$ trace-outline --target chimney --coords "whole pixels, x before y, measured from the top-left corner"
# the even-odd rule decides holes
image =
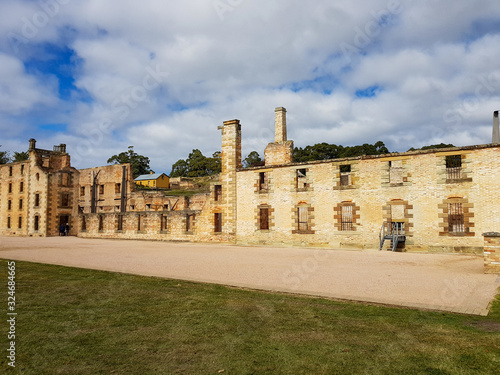
[[[500,138],[499,119],[499,111],[495,111],[494,113],[493,122],[493,128],[492,139],[492,143],[500,143]]]
[[[32,137],[29,141],[29,151],[34,150],[36,146],[36,140],[33,138]]]
[[[286,109],[283,107],[279,107],[275,109],[275,143],[282,143],[287,141],[286,118]]]

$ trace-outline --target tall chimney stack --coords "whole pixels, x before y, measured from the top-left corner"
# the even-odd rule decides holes
[[[492,143],[500,143],[500,137],[499,118],[499,111],[495,111],[494,113],[493,122],[493,128],[492,139]]]
[[[279,107],[275,109],[275,143],[282,143],[287,141],[286,118],[286,109],[283,107]]]

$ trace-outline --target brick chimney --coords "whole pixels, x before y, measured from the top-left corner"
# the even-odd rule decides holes
[[[283,107],[279,107],[275,109],[275,143],[282,143],[287,141],[286,118],[286,109]]]
[[[493,128],[492,139],[492,143],[500,143],[500,138],[499,119],[499,111],[495,111],[494,113],[493,122]]]

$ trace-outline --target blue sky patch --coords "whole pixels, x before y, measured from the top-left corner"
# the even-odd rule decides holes
[[[383,90],[378,86],[372,86],[367,88],[358,90],[355,92],[355,96],[358,98],[370,98],[375,97]]]

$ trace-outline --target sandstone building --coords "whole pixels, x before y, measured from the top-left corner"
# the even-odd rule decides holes
[[[280,107],[275,110],[275,140],[265,148],[265,166],[242,169],[241,143],[242,127],[239,120],[226,121],[219,128],[222,134],[222,171],[217,182],[212,183],[210,193],[186,197],[169,197],[160,192],[135,191],[129,165],[115,165],[79,170],[71,168],[64,144],[49,152],[30,147],[30,161],[0,166],[0,235],[57,235],[57,225],[65,221],[71,222],[72,233],[82,237],[217,242],[264,245],[309,246],[335,248],[397,248],[410,251],[449,252],[483,252],[484,244],[482,233],[500,231],[500,143],[482,145],[300,163],[292,163],[293,142],[287,139],[286,109]],[[493,140],[498,137],[494,122]]]

